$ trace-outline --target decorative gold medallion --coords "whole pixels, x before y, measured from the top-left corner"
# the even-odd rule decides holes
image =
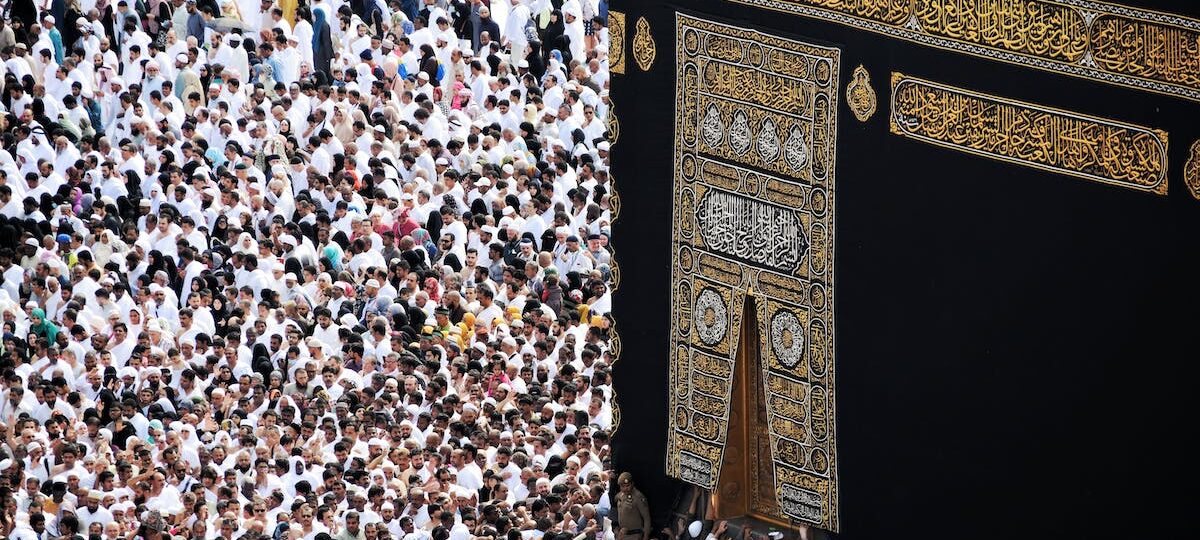
[[[635,60],[642,71],[650,71],[656,56],[656,45],[652,36],[649,22],[643,17],[639,17],[636,26],[636,30],[633,43],[633,52]]]
[[[626,36],[625,14],[617,11],[609,11],[608,27],[609,35],[609,47],[608,56],[610,73],[625,74],[625,34]]]
[[[1196,140],[1191,146],[1189,152],[1189,156],[1184,167],[1183,179],[1193,197],[1200,200],[1200,140]]]
[[[890,125],[892,133],[923,142],[994,159],[1164,196],[1168,187],[1167,164],[1168,134],[1160,130],[980,93],[893,72],[892,81]]]
[[[876,94],[870,84],[870,75],[862,64],[853,71],[852,79],[846,90],[847,104],[857,119],[861,122],[866,122],[875,113],[877,106]]]

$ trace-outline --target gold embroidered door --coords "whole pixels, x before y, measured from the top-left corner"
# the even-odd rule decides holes
[[[676,96],[672,264],[671,429],[668,436],[667,474],[713,492],[722,480],[718,499],[723,515],[744,508],[744,513],[780,522],[795,520],[837,531],[837,482],[833,411],[833,290],[834,172],[840,51],[676,14]],[[749,291],[754,295],[752,318],[745,309]]]

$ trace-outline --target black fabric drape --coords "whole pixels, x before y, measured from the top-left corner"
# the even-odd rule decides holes
[[[656,531],[665,525],[679,482],[665,476],[670,341],[672,200],[677,12],[841,50],[836,143],[836,417],[842,538],[1005,538],[1015,535],[1107,538],[1126,534],[1113,518],[1132,515],[1139,536],[1193,537],[1196,496],[1178,488],[1200,482],[1190,451],[1197,436],[1185,418],[1198,405],[1191,382],[1200,375],[1191,344],[1200,320],[1200,293],[1193,271],[1200,263],[1194,239],[1200,228],[1200,205],[1182,180],[1190,145],[1200,137],[1200,103],[929,47],[847,26],[719,0],[613,2],[611,8],[626,14],[626,74],[613,74],[611,95],[622,129],[613,150],[612,177],[622,205],[611,238],[623,275],[613,303],[622,349],[612,375],[621,424],[612,443],[615,469],[629,472],[650,501]],[[889,119],[893,71],[994,95],[1168,131],[1169,194],[1159,196],[963,153],[892,134]],[[859,64],[867,70],[879,105],[867,122],[859,122],[845,104],[846,85]],[[632,44],[639,16],[649,21],[658,54],[649,72],[637,68]],[[1122,4],[1198,17],[1196,4],[1163,0],[1118,0]]]

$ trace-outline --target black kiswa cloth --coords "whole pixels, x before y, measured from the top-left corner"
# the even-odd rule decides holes
[[[1166,537],[1194,536],[1194,496],[1179,496],[1178,486],[1200,482],[1200,471],[1189,452],[1197,431],[1179,428],[1180,411],[1195,408],[1191,381],[1200,376],[1191,337],[1200,325],[1200,293],[1191,270],[1200,266],[1200,252],[1191,247],[1200,228],[1200,206],[1182,181],[1189,146],[1200,137],[1196,102],[928,47],[851,27],[720,0],[681,2],[612,2],[610,7],[627,15],[626,53],[631,55],[635,21],[645,16],[657,46],[657,57],[649,73],[629,61],[626,74],[613,74],[611,98],[625,127],[612,153],[612,178],[621,197],[621,214],[613,224],[612,244],[623,273],[613,304],[622,353],[613,368],[615,400],[622,415],[612,443],[613,466],[632,473],[650,502],[656,530],[666,525],[678,482],[665,476],[670,335],[673,143],[676,94],[675,12],[680,11],[710,20],[840,49],[835,208],[836,335],[838,458],[841,538],[883,538],[908,529],[932,538],[1004,538],[1013,530],[1037,530],[1041,536],[1113,537],[1112,516],[1130,516],[1145,533]],[[889,122],[893,71],[1004,98],[1167,131],[1169,193],[1158,196],[974,155],[891,134]],[[878,108],[866,122],[859,122],[845,104],[845,85],[859,64],[869,73]],[[1200,18],[1197,4],[1166,0],[1117,0],[1122,4]]]

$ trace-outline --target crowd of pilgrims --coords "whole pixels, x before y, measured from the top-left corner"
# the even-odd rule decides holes
[[[607,170],[616,126],[610,112],[607,0],[0,0],[0,331],[0,537],[18,540],[80,539],[465,540],[604,540],[631,532],[614,526],[609,443],[614,424],[611,382],[611,295],[617,274],[608,248],[617,202]]]

